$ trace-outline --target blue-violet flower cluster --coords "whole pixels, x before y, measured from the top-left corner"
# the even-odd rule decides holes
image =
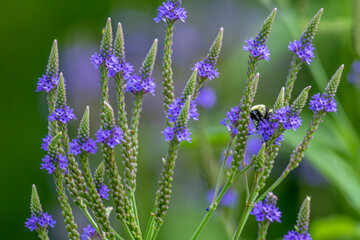
[[[48,120],[51,121],[55,121],[57,120],[65,124],[70,120],[72,119],[76,119],[76,117],[74,113],[73,114],[73,109],[69,108],[68,106],[64,106],[64,107],[57,108],[48,116]]]
[[[336,112],[337,110],[337,104],[334,98],[332,97],[327,97],[329,96],[325,93],[323,93],[320,97],[320,93],[316,93],[318,94],[313,95],[309,103],[310,107],[308,108],[310,109],[315,113],[321,111],[332,112]]]
[[[349,83],[352,84],[359,84],[360,80],[360,61],[358,60],[356,61],[354,61],[351,66],[351,71],[348,73],[347,78]]]
[[[252,37],[244,42],[247,44],[243,46],[243,50],[248,51],[252,54],[251,55],[259,60],[264,59],[267,61],[271,60],[270,59],[270,52],[265,43],[266,42],[261,42],[257,39],[259,39],[259,36],[257,36],[254,40]]]
[[[161,21],[163,21],[167,22],[168,20],[171,21],[175,21],[179,19],[184,22],[187,17],[186,13],[188,13],[180,6],[181,2],[182,1],[172,1],[168,0],[168,1],[158,8],[158,13],[157,17],[154,18],[154,21],[157,23]]]
[[[97,185],[97,190],[99,194],[102,199],[106,199],[109,200],[109,192],[110,190],[106,184],[102,183]]]
[[[82,139],[79,137],[77,138],[72,140],[69,144],[69,153],[71,153],[75,156],[80,154],[82,151],[82,150],[89,153],[95,154],[97,150],[97,146],[95,141],[94,140],[90,138],[86,139]]]
[[[295,52],[299,58],[303,61],[305,61],[309,66],[311,63],[313,58],[315,57],[314,52],[315,48],[312,43],[302,38],[299,39],[301,40],[295,40],[292,42],[290,42],[288,46],[288,50]]]
[[[96,135],[96,142],[100,142],[105,144],[113,148],[118,144],[120,144],[123,140],[124,142],[123,134],[122,130],[118,127],[117,126],[113,126],[112,129],[108,130],[104,130],[101,128],[99,129],[95,135]]]
[[[46,228],[48,226],[54,227],[54,224],[57,222],[53,220],[51,215],[50,215],[46,212],[44,213],[40,213],[39,216],[36,216],[36,214],[32,214],[30,218],[27,218],[27,220],[25,223],[25,227],[26,227],[31,231],[32,231],[40,227]]]
[[[208,60],[204,60],[194,64],[194,67],[190,70],[195,70],[196,68],[198,76],[202,77],[203,78],[207,78],[210,80],[211,80],[217,77],[218,78],[220,74],[219,73],[214,67],[211,63],[208,62]]]
[[[308,232],[304,233],[300,233],[293,230],[291,231],[289,231],[287,235],[284,236],[283,240],[312,240],[312,239],[309,233]]]
[[[255,216],[257,222],[262,222],[266,220],[270,222],[277,221],[277,222],[281,222],[280,217],[281,219],[281,212],[280,212],[278,207],[276,207],[277,199],[277,197],[271,193],[269,193],[263,201],[260,201],[254,204],[254,206],[250,214]]]
[[[125,91],[129,91],[133,93],[133,94],[140,93],[148,93],[148,92],[154,96],[155,94],[156,85],[151,77],[144,78],[137,74],[133,74],[133,75],[128,77],[127,80]]]
[[[66,174],[68,171],[67,169],[68,165],[68,161],[67,157],[61,154],[57,154],[56,156],[50,156],[48,153],[42,160],[41,166],[40,169],[44,169],[48,171],[49,174],[53,173],[55,170],[55,163],[58,163],[58,167],[63,170],[64,170]]]
[[[101,238],[94,227],[93,228],[90,224],[85,228],[83,228],[83,234],[81,236],[82,240],[86,240],[93,239],[93,240],[97,239],[101,240]]]
[[[238,125],[240,118],[240,113],[241,111],[239,106],[233,106],[235,107],[231,108],[230,112],[227,112],[226,116],[220,123],[226,127],[227,127],[228,131],[234,136],[237,134],[238,130]],[[256,131],[255,126],[251,120],[248,127],[249,135],[254,135]]]
[[[37,87],[36,92],[43,91],[47,92],[47,93],[51,91],[52,89],[57,87],[59,82],[59,78],[57,76],[53,76],[51,77],[46,74],[47,75],[42,75],[42,77],[38,79]]]
[[[106,56],[106,54],[99,54],[95,53],[90,58],[91,62],[97,70],[102,64],[106,63],[105,64],[105,65],[108,69],[108,76],[111,77],[115,76],[116,73],[122,72],[122,75],[126,78],[130,76],[132,74],[133,70],[133,66],[129,63],[121,59],[121,60],[116,56],[113,54]]]

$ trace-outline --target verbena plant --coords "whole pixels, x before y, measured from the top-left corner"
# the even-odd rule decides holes
[[[157,52],[157,40],[155,39],[138,73],[133,74],[133,67],[125,58],[125,47],[122,27],[119,22],[114,40],[110,18],[104,29],[99,52],[91,56],[91,62],[99,72],[101,87],[101,124],[93,140],[90,136],[89,107],[86,108],[80,123],[77,136],[70,139],[67,128],[68,121],[76,118],[71,108],[67,105],[66,90],[63,74],[59,72],[57,41],[53,43],[45,75],[39,78],[37,90],[46,92],[49,113],[48,120],[48,134],[43,140],[42,147],[47,153],[43,159],[40,167],[53,176],[69,239],[124,239],[126,234],[128,239],[141,239],[152,240],[156,239],[170,206],[175,164],[180,144],[184,140],[191,142],[191,134],[187,126],[190,119],[198,120],[199,116],[195,101],[207,80],[220,77],[216,65],[222,45],[223,31],[222,27],[210,48],[206,58],[194,64],[193,71],[180,96],[175,99],[172,69],[172,52],[174,25],[177,20],[186,21],[186,12],[181,6],[181,1],[169,1],[159,7],[156,22],[164,21],[166,25],[162,66],[165,119],[166,127],[162,133],[168,144],[168,152],[162,159],[163,165],[153,208],[146,228],[140,228],[137,204],[142,202],[135,199],[138,151],[138,129],[144,94],[149,93],[154,95],[155,89],[152,73]],[[222,199],[229,193],[229,189],[241,176],[246,192],[246,200],[233,239],[239,239],[249,216],[253,214],[258,222],[258,239],[265,239],[270,223],[276,221],[280,222],[281,212],[276,206],[277,197],[272,193],[291,171],[298,166],[325,115],[329,112],[336,112],[336,103],[334,99],[343,69],[342,64],[330,80],[324,92],[315,94],[309,102],[313,115],[306,134],[290,156],[288,165],[275,182],[267,186],[267,180],[271,172],[286,130],[297,130],[302,123],[300,115],[307,102],[310,86],[307,87],[292,101],[292,91],[299,71],[304,62],[310,65],[314,56],[314,48],[312,42],[323,11],[319,9],[299,39],[289,43],[288,49],[294,53],[287,78],[271,110],[253,104],[260,76],[256,69],[262,60],[269,61],[270,52],[266,45],[277,10],[275,8],[264,22],[255,38],[248,39],[243,49],[249,52],[248,68],[244,92],[238,104],[229,111],[221,124],[227,127],[229,134],[229,141],[207,212],[192,236],[193,240],[197,239]],[[30,208],[32,216],[26,220],[26,227],[37,232],[40,239],[49,239],[47,227],[54,227],[55,222],[49,214],[42,209],[36,188],[33,184]],[[306,197],[300,209],[294,230],[288,232],[283,239],[312,239],[308,233],[310,214],[310,198]],[[245,161],[247,140],[250,134],[262,136],[262,144],[258,153],[253,155],[250,162]],[[75,205],[80,208],[90,223],[80,235],[66,191],[69,193]],[[109,102],[109,82],[112,78],[115,82],[117,104],[115,112]],[[102,152],[102,160],[93,173],[90,167],[89,154],[95,154],[98,149]],[[121,234],[112,228],[109,216],[113,211],[127,232]],[[125,92],[130,92],[134,95],[133,112],[128,116],[125,105]],[[121,148],[124,172],[120,174],[115,157],[115,150]],[[102,199],[112,199],[112,207],[105,206]],[[231,154],[231,168],[225,167]]]

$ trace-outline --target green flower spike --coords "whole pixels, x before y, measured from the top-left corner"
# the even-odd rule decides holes
[[[79,240],[80,236],[77,230],[77,225],[74,218],[72,210],[67,197],[65,188],[63,183],[64,175],[71,175],[69,174],[64,174],[64,170],[60,169],[57,162],[55,162],[55,170],[53,174],[59,201],[62,209],[62,214],[64,218],[65,227],[68,233],[68,238],[72,240]],[[61,138],[63,134],[59,132],[52,138],[48,147],[49,156],[54,157],[58,154],[59,148],[61,144]]]
[[[110,188],[115,208],[116,216],[123,224],[129,235],[136,239],[141,239],[141,233],[139,227],[136,222],[131,203],[126,196],[123,184],[122,184],[120,175],[118,171],[117,165],[115,161],[115,150],[107,145],[103,144],[103,157],[105,164],[106,170],[110,180]],[[110,129],[115,123],[113,110],[109,104],[105,102],[104,105],[104,111],[101,115],[103,124],[103,129]]]
[[[68,168],[70,174],[65,174],[65,182],[74,201],[77,206],[84,207],[82,202],[87,200],[87,195],[86,184],[78,165],[73,155],[74,154],[68,154],[69,150],[69,138],[68,133],[67,124],[63,123],[64,122],[57,121],[58,130],[63,133],[61,139],[61,145],[63,149],[64,155],[66,155],[68,159],[69,163]],[[63,75],[64,74],[60,73],[58,88],[56,98],[56,108],[64,108],[67,104],[66,93]]]
[[[307,233],[309,228],[310,218],[310,207],[311,199],[308,195],[304,200],[301,206],[299,211],[298,216],[295,227],[295,230],[300,233]]]
[[[92,177],[91,170],[88,157],[88,153],[83,150],[79,157],[84,175],[85,180],[87,185],[89,201],[89,206],[92,210],[96,219],[96,221],[99,227],[99,233],[103,239],[105,234],[106,239],[116,240],[111,228],[110,223],[107,217],[106,209],[98,192],[96,188],[96,184]],[[89,107],[87,107],[85,111],[78,130],[79,140],[85,139],[89,139],[90,135],[89,118]]]
[[[59,76],[59,62],[58,49],[57,40],[55,39],[53,43],[49,57],[46,71],[46,75],[51,79],[52,78],[58,78]],[[55,107],[55,100],[56,88],[53,88],[48,94],[47,99],[48,103],[48,107],[49,111],[50,112],[54,111]]]
[[[103,34],[100,47],[100,55],[104,58],[108,58],[112,53],[113,34],[112,33],[111,20],[112,19],[108,18],[106,25],[103,31]],[[108,69],[105,64],[105,60],[100,66],[100,71],[101,93],[101,106],[102,112],[104,107],[103,103],[109,101],[109,88],[108,83],[109,79],[108,74]]]

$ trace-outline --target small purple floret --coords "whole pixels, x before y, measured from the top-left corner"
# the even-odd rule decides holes
[[[70,120],[72,119],[76,119],[76,117],[74,113],[73,114],[73,109],[72,109],[67,106],[60,108],[56,108],[48,117],[48,119],[49,121],[53,121],[57,120],[65,124]]]
[[[318,94],[313,95],[311,100],[310,101],[309,105],[310,105],[309,109],[310,109],[315,113],[320,111],[331,112],[336,112],[337,110],[337,105],[335,99],[332,97],[328,97],[326,93],[323,93],[320,97],[320,93],[316,93]]]
[[[94,227],[93,228],[90,224],[85,228],[83,228],[83,234],[81,236],[82,240],[97,239],[101,240],[101,238]]]
[[[270,59],[270,52],[265,43],[260,42],[257,36],[254,40],[252,37],[244,42],[247,44],[244,47],[243,45],[243,50],[248,51],[252,54],[251,55],[259,60],[264,59],[267,61],[271,60]]]
[[[95,154],[97,150],[96,142],[92,139],[80,140],[80,138],[75,138],[77,139],[73,139],[69,144],[69,153],[71,153],[75,155],[75,156],[80,154],[82,149],[83,151],[90,153]]]
[[[51,135],[46,135],[44,139],[43,137],[43,142],[41,146],[42,149],[46,151],[48,151],[48,147],[51,141],[52,137]]]
[[[44,169],[48,171],[49,174],[53,173],[55,170],[55,162],[57,162],[60,169],[64,170],[66,174],[69,171],[67,170],[68,164],[68,160],[65,155],[59,154],[55,156],[57,157],[52,157],[49,155],[45,155],[45,156],[42,160],[42,161],[40,169]]]
[[[314,48],[312,43],[301,39],[300,40],[294,40],[294,41],[289,43],[288,48],[288,50],[295,52],[299,58],[303,61],[305,61],[309,66],[311,63],[313,58],[315,57],[314,52],[315,48]]]
[[[168,111],[166,114],[167,119],[168,117],[169,122],[176,122],[179,115],[184,105],[185,101],[184,102],[181,98],[177,98],[175,101],[168,106]],[[193,100],[190,102],[189,114],[188,119],[192,119],[191,118],[196,121],[198,120],[198,117],[199,115],[197,111],[196,104]]]
[[[309,233],[308,232],[304,233],[299,233],[293,230],[289,231],[287,235],[284,236],[283,240],[312,240],[312,239]]]
[[[98,186],[98,189],[97,189],[101,198],[104,199],[110,200],[109,199],[109,192],[110,190],[106,184],[101,184],[99,188]]]
[[[174,127],[167,127],[161,132],[164,136],[165,137],[165,141],[169,141],[173,140],[175,135],[176,135],[177,140],[180,142],[184,140],[191,142],[192,138],[191,137],[191,133],[188,128],[184,127],[179,129],[180,128]]]
[[[134,74],[128,78],[127,81],[125,91],[129,91],[133,93],[133,94],[140,93],[148,93],[148,92],[154,96],[155,94],[156,85],[155,84],[152,77],[151,79],[150,77],[143,79],[140,75]]]
[[[51,77],[47,75],[42,75],[42,77],[38,79],[37,87],[36,92],[43,91],[47,92],[47,93],[51,91],[53,88],[57,88],[59,80],[60,79],[56,76],[53,76]]]
[[[270,222],[275,222],[273,221],[281,222],[280,217],[281,219],[281,212],[280,212],[278,207],[276,207],[277,199],[276,197],[270,198],[269,199],[269,194],[268,194],[265,199],[254,204],[253,210],[249,213],[255,216],[257,222],[262,222],[266,220]]]
[[[214,67],[213,65],[206,60],[202,60],[204,61],[197,62],[191,70],[197,70],[197,74],[201,77],[203,78],[207,78],[210,80],[215,79],[213,78],[218,78],[220,74],[219,73]]]
[[[110,130],[102,130],[102,128],[99,129],[95,135],[96,135],[96,142],[101,142],[107,145],[112,148],[124,141],[123,134],[122,130],[119,127],[115,126]]]
[[[37,214],[32,214],[30,218],[27,218],[27,220],[25,223],[25,227],[26,227],[32,231],[40,227],[45,228],[48,226],[54,227],[54,224],[57,222],[53,220],[51,215],[50,215],[46,212],[44,213],[40,213],[38,218],[36,215]]]
[[[175,21],[179,19],[184,22],[187,16],[186,14],[187,12],[180,6],[181,2],[182,1],[173,3],[172,1],[168,0],[168,1],[158,8],[158,13],[157,17],[154,18],[155,22],[157,23],[161,21],[166,21],[164,22],[171,21]]]

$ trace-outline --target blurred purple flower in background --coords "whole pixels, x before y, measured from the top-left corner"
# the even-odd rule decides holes
[[[238,199],[238,195],[236,191],[232,189],[229,189],[224,195],[219,204],[220,205],[226,207],[234,207],[236,204]],[[207,201],[210,205],[213,199],[214,193],[214,189],[213,189],[209,191],[207,195]],[[221,191],[220,189],[219,194]]]
[[[199,94],[195,101],[198,105],[207,110],[211,109],[215,104],[217,100],[217,97],[215,92],[212,88],[208,87],[202,87],[200,90]]]
[[[247,141],[246,149],[245,154],[245,158],[244,160],[246,165],[249,165],[251,162],[252,155],[257,154],[259,151],[261,147],[262,143],[262,139],[263,138],[255,136],[257,137],[249,137]],[[233,157],[231,154],[228,158],[225,166],[229,168],[231,167],[231,164]],[[222,156],[221,162],[225,161],[224,160],[224,153]]]
[[[360,83],[360,61],[358,60],[357,60],[353,62],[351,66],[351,69],[347,76],[348,82],[355,85]]]

